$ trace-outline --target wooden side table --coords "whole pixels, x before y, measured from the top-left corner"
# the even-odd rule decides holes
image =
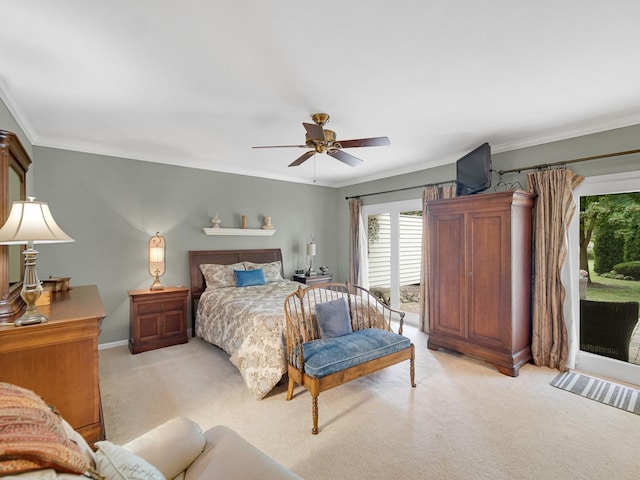
[[[321,274],[313,276],[299,275],[293,275],[293,280],[304,284],[311,285],[309,286],[327,283],[331,283],[333,280],[333,274]]]
[[[130,327],[129,350],[134,354],[159,348],[188,342],[186,323],[187,311],[187,299],[190,288],[184,287],[166,287],[165,289],[152,291],[147,289],[141,290],[131,290],[127,292],[130,298]]]

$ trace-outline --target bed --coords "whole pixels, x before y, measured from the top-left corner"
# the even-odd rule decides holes
[[[189,251],[189,262],[192,302],[192,334],[222,349],[230,355],[230,361],[238,368],[247,387],[258,400],[269,393],[287,371],[286,348],[284,332],[285,325],[284,300],[287,295],[305,285],[284,278],[281,249],[247,250]],[[249,270],[263,269],[266,281],[263,285],[235,286],[234,270]],[[200,265],[205,265],[204,272]]]

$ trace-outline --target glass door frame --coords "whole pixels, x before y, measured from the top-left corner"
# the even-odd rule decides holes
[[[579,350],[580,327],[579,288],[579,282],[574,280],[570,284],[570,296],[575,328],[576,336],[572,339],[576,346],[575,368],[587,372],[633,384],[638,385],[640,376],[640,366],[633,364]],[[579,266],[579,215],[580,197],[585,196],[611,194],[640,191],[640,171],[622,173],[588,177],[574,190],[573,195],[576,206],[576,212],[569,227],[570,255],[570,265]],[[577,279],[577,270],[570,274]],[[570,333],[572,328],[567,327]]]
[[[390,286],[391,308],[401,309],[399,300],[400,288],[399,281],[400,277],[399,264],[400,263],[399,252],[400,248],[399,225],[400,213],[408,211],[423,211],[422,202],[421,198],[416,199],[375,204],[363,205],[361,212],[365,225],[367,225],[369,216],[379,214],[390,214],[390,263]],[[416,326],[419,324],[419,315],[406,312],[405,321],[410,324]]]

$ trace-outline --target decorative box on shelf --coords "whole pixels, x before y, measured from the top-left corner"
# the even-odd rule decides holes
[[[208,228],[204,227],[203,232],[207,235],[234,235],[257,236],[271,236],[277,231],[274,229],[270,229],[228,228],[218,228],[210,227]]]
[[[66,291],[70,289],[69,283],[71,277],[54,277],[50,276],[49,278],[41,281],[43,287],[48,288],[53,292]]]

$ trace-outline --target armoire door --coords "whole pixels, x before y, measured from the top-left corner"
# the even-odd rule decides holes
[[[466,338],[467,334],[466,310],[467,306],[466,297],[465,238],[465,218],[464,214],[430,216],[431,243],[430,248],[431,255],[430,276],[430,284],[432,291],[430,312],[430,330],[436,332]]]
[[[467,242],[468,330],[468,339],[475,343],[493,347],[508,347],[510,336],[510,324],[511,318],[509,313],[510,293],[510,261],[511,253],[509,219],[509,211],[503,209],[467,213]]]

